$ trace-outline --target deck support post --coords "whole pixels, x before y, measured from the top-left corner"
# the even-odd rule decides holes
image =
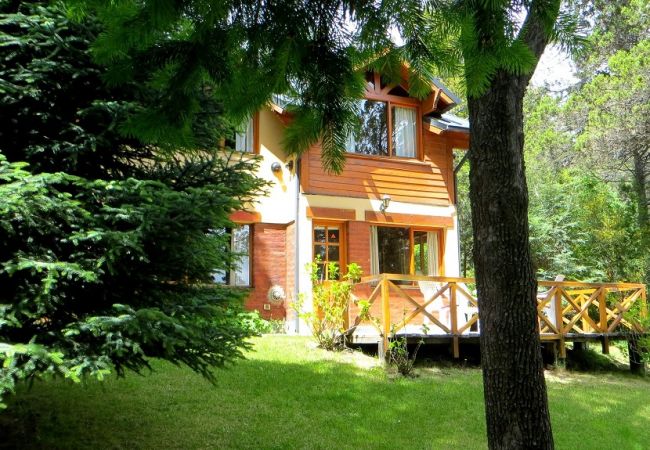
[[[603,336],[601,339],[602,353],[606,355],[607,355],[610,353],[610,349],[609,338],[608,336]]]
[[[555,324],[557,329],[559,333],[558,348],[558,355],[561,360],[566,360],[566,351],[564,331],[563,309],[562,306],[562,292],[560,287],[556,285],[556,291],[554,295],[555,311]]]
[[[557,347],[556,342],[552,341],[547,342],[542,342],[542,355],[544,364],[555,366],[557,362]]]
[[[457,302],[456,287],[457,289],[456,283],[450,283],[450,305],[451,321],[452,343],[453,356],[456,360],[460,358],[458,325]]]
[[[629,363],[631,372],[638,374],[645,374],[645,364],[643,360],[642,353],[638,337],[630,337],[628,341]]]
[[[382,330],[383,334],[382,339],[382,351],[379,356],[385,363],[389,345],[389,337],[391,330],[390,305],[389,302],[389,281],[386,275],[383,273],[381,281],[382,318]]]
[[[599,332],[604,334],[601,339],[602,354],[608,355],[610,351],[609,346],[609,338],[606,334],[608,329],[607,322],[606,302],[606,298],[607,290],[601,286],[598,297],[599,315]]]

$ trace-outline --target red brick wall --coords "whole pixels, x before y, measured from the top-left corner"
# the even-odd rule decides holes
[[[294,301],[295,277],[295,254],[296,256],[295,247],[296,239],[295,232],[296,228],[295,223],[292,223],[287,226],[286,231],[286,288],[285,288],[287,299],[285,307],[290,307],[290,303]]]
[[[285,309],[284,304],[276,305],[271,304],[271,311],[264,310],[264,305],[269,303],[267,296],[268,291],[271,286],[276,284],[282,286],[287,293],[287,225],[263,224],[257,224],[253,225],[253,255],[252,259],[253,279],[253,289],[246,303],[246,308],[250,310],[258,310],[265,319],[280,319],[285,317]]]
[[[369,275],[371,267],[370,264],[370,224],[366,222],[354,221],[349,221],[348,226],[347,243],[348,247],[347,262],[350,263],[356,263],[360,265],[363,271],[364,275]]]

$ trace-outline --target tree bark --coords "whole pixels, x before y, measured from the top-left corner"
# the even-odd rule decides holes
[[[644,248],[648,248],[650,244],[650,228],[648,208],[646,164],[647,158],[645,152],[633,151],[634,173],[634,188],[636,192],[638,209],[637,214],[637,222],[641,235],[641,244]],[[644,272],[644,278],[646,283],[650,283],[650,263],[646,256]]]
[[[474,243],[474,257],[481,323],[480,337],[488,442],[490,449],[553,449],[553,444],[537,319],[536,296],[537,284],[530,254],[528,220],[528,197],[523,158],[523,98],[529,77],[516,76],[502,71],[495,75],[487,92],[478,97],[470,98],[468,103],[471,127],[470,157],[470,190]]]

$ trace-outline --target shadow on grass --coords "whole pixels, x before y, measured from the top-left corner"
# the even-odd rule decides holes
[[[351,448],[481,448],[484,433],[482,400],[479,379],[455,378],[414,383],[409,380],[387,381],[380,369],[365,371],[352,365],[330,361],[302,364],[249,360],[219,374],[218,386],[212,386],[190,372],[161,362],[155,364],[156,372],[148,377],[130,376],[122,380],[108,380],[104,389],[95,383],[80,387],[61,382],[37,383],[31,391],[22,390],[14,400],[8,412],[0,416],[4,428],[3,448]],[[458,433],[459,417],[477,425],[474,432]]]
[[[218,373],[219,381],[214,387],[189,370],[158,361],[154,363],[155,372],[148,377],[128,376],[125,380],[109,379],[104,384],[90,383],[84,388],[60,382],[37,383],[31,391],[21,390],[0,420],[5,435],[1,445],[5,448],[202,448],[308,449],[387,448],[485,449],[484,413],[480,372],[475,370],[450,370],[442,374],[414,379],[388,379],[381,368],[362,369],[352,364],[321,358],[322,352],[293,346],[281,347],[291,340],[273,341],[275,354],[270,356],[262,351],[232,368]],[[650,394],[650,384],[642,383],[640,392],[624,391],[616,382],[609,384],[550,384],[549,391],[557,447],[577,449],[635,448],[649,439],[650,412],[646,400]],[[282,360],[282,355],[298,351],[307,352],[291,361]]]

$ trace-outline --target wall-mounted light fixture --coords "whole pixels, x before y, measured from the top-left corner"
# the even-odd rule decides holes
[[[271,166],[271,169],[273,173],[277,173],[281,172],[282,168],[281,164],[280,163],[276,161],[277,162],[273,162]]]
[[[392,198],[388,195],[386,194],[382,196],[382,202],[380,206],[380,211],[383,213],[385,213],[390,203],[391,199]]]

